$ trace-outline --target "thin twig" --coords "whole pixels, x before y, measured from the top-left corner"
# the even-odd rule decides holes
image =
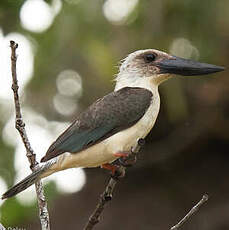
[[[105,207],[106,203],[112,199],[114,189],[118,181],[125,176],[125,172],[126,168],[124,165],[126,164],[127,165],[130,163],[133,158],[135,159],[134,164],[136,160],[136,156],[140,149],[144,144],[145,141],[143,139],[139,139],[139,140],[136,146],[132,149],[130,154],[124,159],[122,159],[122,165],[119,166],[118,171],[117,171],[115,176],[111,176],[111,177],[106,187],[104,192],[100,195],[100,198],[98,203],[95,209],[89,219],[84,228],[84,230],[91,230],[99,221],[101,215]]]
[[[5,230],[5,228],[0,222],[0,230]]]
[[[192,208],[185,216],[184,218],[180,220],[177,224],[170,228],[170,230],[176,230],[180,228],[193,214],[197,212],[202,205],[208,200],[208,195],[206,194],[204,195],[203,195],[202,199],[194,206]]]
[[[12,88],[14,95],[15,110],[16,114],[15,125],[16,128],[19,132],[27,152],[26,155],[30,163],[30,167],[33,172],[38,165],[38,163],[36,160],[36,156],[34,152],[28,139],[28,137],[25,128],[25,124],[22,118],[20,103],[19,99],[18,88],[19,88],[18,83],[16,69],[16,63],[17,59],[16,50],[18,48],[18,44],[13,41],[10,41],[11,53],[11,60],[12,82]],[[50,230],[50,226],[49,215],[47,207],[47,203],[45,199],[43,187],[41,181],[39,181],[35,184],[38,201],[39,210],[39,214],[41,225],[41,229],[44,230]]]

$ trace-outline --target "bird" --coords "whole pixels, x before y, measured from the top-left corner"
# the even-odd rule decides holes
[[[158,88],[161,83],[176,75],[188,76],[203,75],[224,71],[224,67],[199,62],[179,57],[154,49],[146,49],[144,50],[138,50],[130,54],[121,62],[118,73],[115,78],[116,83],[114,91],[97,100],[83,112],[79,114],[73,122],[50,146],[38,167],[29,175],[2,195],[2,199],[10,198],[24,190],[39,180],[48,176],[56,172],[70,168],[83,167],[81,168],[100,167],[112,170],[115,168],[111,163],[121,157],[125,157],[137,143],[139,139],[144,139],[152,129],[156,121],[160,107],[160,98]]]

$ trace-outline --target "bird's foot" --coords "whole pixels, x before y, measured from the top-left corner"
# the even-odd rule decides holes
[[[113,165],[108,163],[104,164],[103,165],[102,163],[101,168],[108,170],[110,170],[113,176],[115,173],[116,170],[117,172],[118,166],[117,165]]]
[[[114,156],[119,157],[121,158],[118,159],[118,163],[124,167],[130,167],[135,163],[136,163],[137,158],[136,155],[133,155],[132,152],[121,152],[113,154]]]
[[[106,163],[107,164],[102,164],[101,167],[102,168],[106,169],[111,171],[111,174],[112,178],[116,179],[116,180],[121,178],[125,176],[125,173],[122,169],[121,171],[121,167],[118,165],[117,165]]]
[[[120,152],[112,154],[116,157],[127,157],[129,154],[129,152]]]
[[[116,157],[119,157],[117,164],[120,165],[124,166],[125,167],[129,167],[133,165],[136,161],[136,157],[134,157],[130,156],[130,152],[120,152],[112,154]]]
[[[129,167],[133,166],[136,162],[137,160],[137,156],[135,155],[130,155],[126,157],[122,157],[118,159],[120,164],[125,167]]]

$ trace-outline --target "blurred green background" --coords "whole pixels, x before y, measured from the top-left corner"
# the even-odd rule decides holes
[[[9,51],[9,40],[12,39],[19,43],[18,55],[18,75],[23,112],[32,145],[40,158],[51,143],[77,114],[98,98],[113,90],[114,85],[113,78],[117,71],[118,62],[137,49],[154,48],[180,56],[227,67],[229,60],[229,0],[223,0],[153,0],[149,1],[139,0],[54,0],[47,1],[38,0],[1,0],[0,5],[0,179],[0,193],[30,172],[25,151],[14,128],[14,110],[12,100]],[[211,198],[192,219],[184,225],[184,229],[191,230],[229,230],[229,169],[228,165],[229,157],[229,79],[227,70],[222,73],[197,77],[176,77],[162,84],[160,88],[161,98],[161,110],[155,126],[147,138],[136,165],[128,170],[126,177],[116,188],[113,200],[106,208],[101,220],[96,229],[169,229],[207,192]],[[47,196],[52,229],[82,229],[97,202],[99,195],[103,190],[109,178],[108,173],[100,168],[81,170],[69,170],[68,174],[60,173],[51,180],[47,179],[45,189]],[[26,227],[26,229],[40,229],[33,187],[26,195],[0,203],[0,222],[7,227]]]

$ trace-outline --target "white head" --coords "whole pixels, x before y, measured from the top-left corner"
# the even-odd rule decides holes
[[[185,59],[170,55],[164,52],[153,49],[148,49],[144,50],[139,50],[132,53],[127,56],[122,63],[120,67],[119,72],[116,78],[116,85],[115,90],[125,87],[141,87],[146,88],[151,90],[158,87],[159,84],[168,79],[175,74],[184,75],[200,75],[212,73],[224,70],[223,67],[216,66]]]

